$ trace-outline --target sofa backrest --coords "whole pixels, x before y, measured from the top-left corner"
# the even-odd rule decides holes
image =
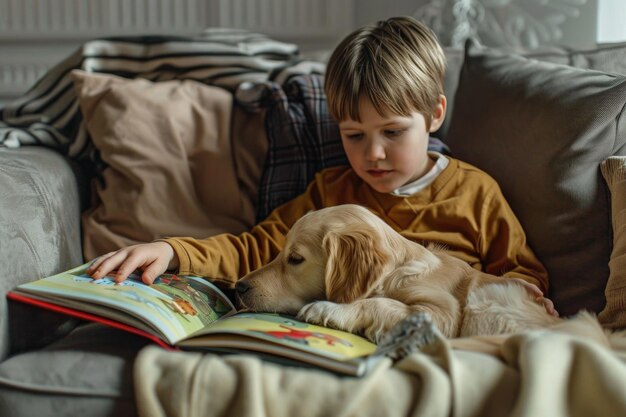
[[[574,49],[555,46],[532,49],[511,48],[499,50],[503,52],[520,55],[532,59],[566,65],[584,69],[591,69],[620,74],[626,74],[626,43],[600,45],[596,48],[582,49]],[[435,135],[444,141],[449,128],[454,107],[455,96],[464,59],[464,48],[448,47],[444,49],[447,62],[447,68],[444,86],[448,104],[448,115],[442,126]]]

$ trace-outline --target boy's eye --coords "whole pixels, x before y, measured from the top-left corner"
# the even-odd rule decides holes
[[[347,134],[346,136],[348,139],[355,140],[361,139],[363,136],[363,134],[361,133],[354,133],[352,134]]]
[[[297,265],[301,264],[304,260],[304,259],[301,255],[294,253],[293,253],[289,255],[287,260],[288,264],[293,265]]]
[[[364,135],[362,131],[354,130],[348,130],[344,131],[340,131],[341,135],[344,139],[353,140],[357,140],[361,139]]]
[[[403,129],[387,129],[389,130],[385,130],[385,135],[389,137],[396,137],[401,135],[404,131]]]

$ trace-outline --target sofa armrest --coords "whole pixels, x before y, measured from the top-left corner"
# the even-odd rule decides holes
[[[82,262],[80,227],[81,201],[77,178],[68,160],[54,151],[41,147],[26,147],[16,149],[0,148],[0,266],[0,358],[4,358],[9,352],[11,345],[24,346],[42,333],[44,326],[50,325],[48,318],[42,319],[30,309],[7,302],[6,293],[19,284],[41,278],[70,268]],[[19,334],[9,337],[11,329],[20,329]]]

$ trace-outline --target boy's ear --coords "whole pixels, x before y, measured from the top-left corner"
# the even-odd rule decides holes
[[[429,129],[429,132],[434,132],[440,128],[445,118],[447,106],[447,100],[444,95],[440,95],[437,104],[433,110],[432,117]]]

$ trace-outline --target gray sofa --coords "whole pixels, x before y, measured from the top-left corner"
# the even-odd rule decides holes
[[[573,51],[556,48],[522,53],[532,59],[489,51],[470,45],[467,51],[447,50],[449,66],[446,88],[450,103],[447,123],[440,134],[455,155],[486,170],[500,182],[504,192],[528,233],[531,245],[548,268],[552,278],[551,296],[562,314],[572,314],[582,308],[599,313],[604,307],[604,287],[609,275],[608,263],[611,247],[609,197],[597,167],[601,160],[611,155],[626,155],[626,126],[623,105],[626,101],[626,84],[620,77],[593,71],[577,72],[560,64],[626,75],[626,45],[609,45],[582,51]],[[58,151],[41,145],[0,148],[0,350],[0,415],[5,416],[129,416],[136,415],[133,393],[132,370],[133,359],[148,342],[136,336],[94,324],[88,324],[6,300],[4,295],[16,285],[62,271],[83,262],[81,239],[81,214],[90,206],[91,176],[80,163]],[[587,121],[585,112],[603,122]],[[538,78],[543,70],[556,76]],[[558,86],[548,85],[559,79],[563,80]],[[599,105],[604,109],[602,115],[595,112]]]

